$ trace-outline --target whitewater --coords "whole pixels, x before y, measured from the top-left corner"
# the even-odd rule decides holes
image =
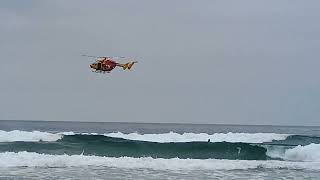
[[[213,134],[199,133],[185,133],[181,134],[172,132],[160,134],[142,134],[134,133],[126,134],[119,132],[115,133],[106,133],[102,134],[94,133],[78,133],[79,135],[92,136],[96,136],[100,135],[108,137],[120,138],[129,140],[140,141],[163,143],[182,142],[205,142],[210,138],[210,143],[219,142],[229,142],[233,143],[237,142],[246,143],[261,143],[284,140],[290,136],[289,134],[263,133],[252,133],[254,134],[246,133],[217,133]],[[269,157],[274,158],[279,158],[283,160],[292,161],[320,161],[320,144],[311,143],[311,144],[304,146],[299,145],[293,148],[286,149],[280,148],[279,149],[271,148],[266,147],[267,151],[266,153]],[[0,130],[0,142],[39,142],[43,141],[52,142],[60,140],[65,136],[70,136],[77,135],[77,133],[71,132],[49,133],[50,132],[33,131],[31,132],[15,130],[13,131],[6,131]],[[6,159],[5,158],[4,154],[1,154],[2,159]],[[14,157],[18,156],[14,154],[10,155]],[[18,152],[19,157],[22,157]],[[92,159],[96,156],[91,156]],[[14,161],[9,159],[10,162]],[[69,156],[74,158],[75,156]],[[23,155],[28,156],[24,153]]]
[[[240,170],[261,168],[274,169],[286,168],[291,169],[300,170],[298,169],[320,170],[320,159],[312,159],[312,162],[293,162],[272,160],[268,161],[258,161],[236,160],[225,160],[209,159],[205,160],[191,159],[181,159],[177,158],[169,159],[158,158],[156,159],[148,157],[142,158],[121,157],[119,158],[79,155],[53,155],[41,154],[30,152],[20,152],[16,153],[12,152],[7,152],[3,153],[0,153],[0,167],[57,167],[70,167],[93,166],[100,166],[120,168],[140,169],[144,168],[156,170],[225,170]],[[288,157],[296,157],[296,156],[289,153]],[[302,160],[310,160],[309,158]]]
[[[94,133],[77,133],[84,135],[102,135],[108,137],[122,138],[124,139],[141,141],[156,142],[162,143],[171,142],[189,142],[200,141],[221,142],[236,142],[257,143],[270,142],[274,140],[284,140],[290,135],[288,134],[264,133],[252,133],[254,134],[246,133],[231,133],[233,132],[225,133],[217,133],[213,134],[201,133],[185,133],[181,134],[173,132],[158,134],[145,134],[133,133],[125,134],[121,132],[114,133],[106,133],[102,134]],[[23,141],[27,142],[46,141],[56,141],[60,139],[65,135],[73,135],[78,134],[73,132],[68,132],[52,133],[36,131],[29,132],[16,130],[7,132],[0,130],[0,142],[8,142]]]

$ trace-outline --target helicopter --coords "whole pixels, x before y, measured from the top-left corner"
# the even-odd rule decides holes
[[[83,55],[81,56],[92,57],[96,59],[96,60],[94,63],[90,64],[90,68],[91,68],[93,72],[100,73],[109,73],[114,69],[117,67],[120,67],[124,69],[122,70],[130,70],[133,66],[135,63],[139,63],[136,61],[132,61],[122,64],[124,63],[118,63],[115,59],[126,58],[122,56],[118,57],[100,56],[102,57],[96,56]]]

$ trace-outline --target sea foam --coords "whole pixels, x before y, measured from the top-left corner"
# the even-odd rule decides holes
[[[300,145],[294,148],[286,150],[283,159],[293,161],[316,161],[320,162],[320,144],[315,144],[314,143],[304,146],[302,146]]]
[[[307,145],[303,146],[299,145],[293,148],[288,149],[288,148],[280,146],[273,147],[267,146],[267,155],[272,158],[277,158],[282,159],[288,161],[304,161],[320,162],[320,144],[315,144],[314,143]]]
[[[197,159],[180,159],[176,158],[170,159],[154,158],[146,157],[140,158],[122,157],[118,158],[110,157],[90,156],[80,155],[54,155],[42,154],[31,152],[5,152],[0,154],[0,167],[70,167],[93,166],[100,166],[116,168],[143,169],[166,170],[214,170],[255,169],[259,168],[274,169],[282,168],[293,169],[303,169],[320,170],[320,162],[294,162],[271,160],[266,161],[242,160],[229,160],[207,159],[203,160]]]
[[[15,130],[11,131],[4,131],[0,130],[0,142],[12,142],[21,141],[28,142],[47,141],[56,141],[62,138],[64,136],[61,134],[55,134],[46,132],[34,131],[30,132],[26,131]]]
[[[207,141],[210,139],[210,142],[234,142],[253,143],[257,143],[270,142],[274,140],[284,140],[290,135],[286,134],[266,133],[231,133],[233,132],[225,133],[216,133],[212,134],[202,133],[185,133],[181,134],[173,132],[158,134],[143,134],[133,133],[125,134],[121,132],[111,133],[100,134],[109,137],[120,138],[131,140],[154,142],[164,143],[171,142],[184,142]],[[46,132],[34,131],[30,132],[17,130],[11,131],[4,131],[0,130],[0,142],[8,142],[23,141],[27,142],[46,141],[56,141],[66,136],[70,135],[74,135],[77,133],[72,132],[50,133]],[[95,133],[79,133],[85,135],[100,135]]]
[[[134,133],[126,134],[119,132],[115,133],[110,133],[104,134],[105,136],[133,140],[145,141],[154,142],[164,143],[169,142],[185,142],[204,141],[208,141],[209,138],[211,142],[233,142],[256,143],[271,142],[274,140],[284,140],[290,135],[286,134],[266,133],[231,133],[233,132],[225,133],[216,133],[212,134],[202,133],[186,133],[180,134],[173,132],[166,133],[160,134],[142,134]]]

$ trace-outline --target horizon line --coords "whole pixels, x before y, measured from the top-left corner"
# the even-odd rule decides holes
[[[20,121],[39,122],[65,122],[69,123],[69,122],[88,123],[111,123],[134,124],[167,124],[184,125],[182,124],[189,125],[215,125],[224,126],[222,125],[229,126],[273,126],[292,127],[320,127],[320,125],[280,125],[262,124],[231,124],[213,123],[192,123],[188,122],[184,123],[174,122],[130,122],[122,121],[124,122],[105,121],[88,121],[70,120],[20,120],[16,119],[6,120],[1,119],[0,121]]]

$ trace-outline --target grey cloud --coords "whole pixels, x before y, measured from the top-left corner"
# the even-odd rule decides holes
[[[232,1],[30,1],[26,3],[15,1],[1,1],[1,14],[5,14],[5,18],[1,18],[0,31],[2,35],[0,41],[1,62],[0,73],[1,90],[0,99],[0,119],[70,120],[87,121],[165,122],[198,123],[269,124],[296,125],[319,125],[319,68],[320,27],[319,22],[318,1]],[[111,75],[101,75],[90,72],[88,64],[93,60],[79,56],[86,53],[97,55],[123,55],[135,58],[140,61],[131,73],[115,70]]]

